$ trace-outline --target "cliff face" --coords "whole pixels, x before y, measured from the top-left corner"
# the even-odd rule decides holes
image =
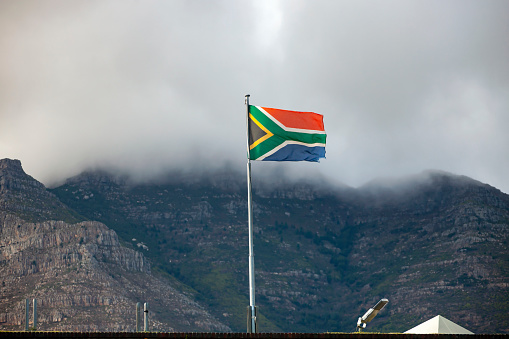
[[[357,318],[382,297],[387,297],[391,302],[369,326],[374,331],[404,331],[438,314],[443,315],[476,333],[509,332],[509,253],[508,249],[509,197],[496,189],[466,177],[431,170],[403,181],[376,181],[358,189],[344,187],[337,189],[314,183],[292,183],[281,181],[269,185],[254,181],[254,205],[256,288],[261,331],[353,331]],[[198,291],[197,298],[237,332],[245,330],[245,308],[247,304],[247,209],[245,181],[234,174],[192,179],[176,174],[158,182],[133,184],[105,174],[89,172],[72,179],[53,191],[60,199],[91,219],[101,220],[117,231],[124,240],[136,239],[150,250],[144,252],[160,267]]]
[[[122,246],[115,232],[99,222],[91,221],[72,223],[45,219],[52,215],[73,215],[54,195],[45,190],[44,186],[24,174],[17,162],[1,160],[0,200],[4,202],[0,211],[0,329],[19,329],[24,326],[24,300],[36,298],[38,302],[38,329],[49,330],[131,331],[135,329],[135,302],[148,302],[150,307],[150,329],[164,331],[229,331],[228,327],[220,323],[192,299],[192,295],[186,296],[171,285],[182,287],[178,282],[155,277],[151,272],[151,265],[141,252]],[[31,222],[23,220],[18,216],[28,214],[32,218],[36,218],[41,221]],[[48,206],[53,207],[54,214],[44,210]]]
[[[149,302],[151,309],[151,328],[167,331],[245,331],[245,318],[248,301],[247,260],[247,197],[244,178],[233,173],[220,173],[204,177],[173,174],[157,182],[137,183],[103,172],[87,172],[50,191],[22,171],[19,162],[2,160],[0,166],[0,329],[21,328],[25,298],[38,298],[40,329],[133,330],[135,302]],[[398,181],[375,181],[358,189],[345,187],[335,188],[323,183],[293,183],[282,180],[266,183],[254,178],[254,205],[256,289],[260,331],[354,331],[357,318],[382,297],[389,298],[389,305],[368,325],[370,331],[396,332],[407,330],[439,313],[476,333],[509,333],[509,196],[490,186],[465,177],[435,171]]]

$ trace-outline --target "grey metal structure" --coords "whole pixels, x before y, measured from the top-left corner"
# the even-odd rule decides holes
[[[249,297],[250,303],[248,307],[248,320],[247,333],[257,333],[257,321],[256,317],[257,313],[255,305],[255,290],[254,267],[253,238],[253,227],[251,181],[251,166],[249,153],[249,99],[250,95],[248,93],[245,97],[246,113],[247,149],[247,175],[248,197],[248,220],[249,242]]]
[[[37,328],[37,299],[34,298],[33,301],[33,329],[36,330]]]
[[[257,316],[257,309],[258,309],[255,305],[254,310],[254,315],[252,312],[253,307],[249,306],[247,308],[247,333],[257,333],[257,324],[256,320]],[[251,326],[255,326],[254,328]],[[254,323],[253,321],[254,318]]]
[[[144,331],[147,332],[148,332],[148,303],[144,303]]]
[[[385,298],[383,298],[373,307],[368,310],[363,316],[358,318],[357,325],[359,332],[363,329],[366,328],[366,324],[372,320],[386,305],[389,301]]]

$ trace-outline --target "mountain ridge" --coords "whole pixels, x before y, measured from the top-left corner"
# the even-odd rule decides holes
[[[477,333],[509,333],[508,307],[509,271],[508,239],[509,223],[509,196],[490,186],[466,177],[433,171],[423,174],[438,180],[424,180],[424,185],[410,185],[410,190],[373,189],[374,185],[361,188],[314,186],[309,183],[289,183],[284,177],[266,185],[254,179],[255,254],[257,297],[260,315],[260,331],[317,332],[354,330],[357,318],[383,296],[391,301],[370,325],[370,330],[389,332],[404,331],[437,314],[444,314],[453,321]],[[141,250],[155,270],[175,279],[179,288],[189,288],[191,297],[233,331],[244,331],[247,296],[247,207],[245,177],[230,174],[182,179],[176,173],[169,174],[172,180],[149,183],[132,182],[128,179],[103,172],[88,171],[49,191],[76,214],[90,220],[97,220],[114,230],[125,247]]]
[[[366,188],[321,191],[308,183],[293,183],[270,186],[253,180],[253,195],[255,222],[255,249],[257,273],[257,291],[261,314],[266,315],[282,330],[343,330],[347,324],[355,323],[356,315],[345,315],[340,309],[353,309],[360,313],[378,298],[392,294],[400,309],[419,317],[432,316],[438,305],[428,305],[415,314],[408,305],[418,287],[451,302],[447,309],[458,314],[454,319],[471,321],[482,330],[480,317],[470,319],[467,314],[454,310],[454,305],[460,308],[465,283],[472,285],[467,289],[483,289],[481,272],[493,278],[490,286],[507,289],[507,235],[498,240],[486,234],[507,234],[509,196],[490,186],[469,178],[436,171],[422,173],[426,180],[411,181],[410,190],[381,190],[375,194]],[[171,263],[160,263],[163,267],[201,292],[200,296],[221,313],[228,313],[228,306],[220,303],[225,291],[238,295],[240,304],[247,304],[244,269],[246,248],[246,179],[229,175],[229,187],[207,184],[197,179],[190,184],[184,180],[181,186],[177,175],[167,184],[138,184],[124,190],[120,188],[111,192],[102,191],[100,187],[86,184],[81,186],[70,183],[55,190],[63,201],[81,201],[62,190],[83,189],[82,194],[94,194],[120,214],[126,216],[118,231],[126,231],[125,225],[130,223],[155,234],[144,241],[150,243],[151,255],[157,249],[173,258]],[[221,280],[226,274],[228,283],[236,288],[204,286],[202,275],[211,276],[206,266],[212,264],[220,269],[212,277]],[[496,261],[485,255],[473,256],[481,250],[496,255],[493,250],[476,245],[479,241],[488,244],[494,241],[502,254],[504,269],[498,271]],[[377,328],[393,331],[405,329],[404,324],[391,309],[396,304],[390,303],[388,317],[392,325]],[[237,306],[239,316],[229,324],[237,331],[244,327],[244,310]],[[366,256],[366,249],[381,254],[382,261]],[[441,280],[432,271],[445,270],[453,271]],[[85,213],[91,217],[102,218],[95,206]],[[338,314],[328,314],[317,310],[325,305]],[[198,265],[204,252],[210,256],[202,268]],[[190,261],[197,265],[194,273],[187,265]],[[436,240],[452,245],[435,247]],[[81,213],[88,209],[85,205],[76,204]],[[345,299],[333,295],[341,293],[351,295]],[[374,325],[387,318],[381,314]],[[424,249],[414,248],[405,242],[410,242]],[[391,291],[391,284],[399,286],[397,291]],[[404,283],[414,281],[415,285],[410,288]],[[216,253],[225,253],[225,259],[219,258]],[[389,253],[395,253],[397,260],[392,260]],[[423,263],[425,272],[417,273]],[[206,246],[211,249],[199,250],[199,246]],[[487,297],[491,294],[485,289],[483,293]],[[278,262],[274,256],[284,258]],[[376,277],[374,282],[366,276]],[[507,324],[507,319],[498,321]]]
[[[229,327],[222,324],[191,298],[193,293],[179,291],[174,287],[183,288],[177,281],[153,275],[150,263],[141,252],[121,245],[117,233],[98,221],[56,220],[52,217],[79,215],[74,212],[66,212],[67,207],[63,204],[41,184],[24,172],[19,161],[0,160],[0,201],[4,202],[0,207],[0,276],[2,280],[0,306],[0,329],[15,329],[24,324],[24,299],[38,298],[38,329],[49,330],[112,331],[134,331],[135,318],[134,305],[138,302],[150,302],[150,329],[162,331],[190,331],[198,328],[204,331],[230,331]],[[43,208],[48,206],[52,208],[48,213]]]

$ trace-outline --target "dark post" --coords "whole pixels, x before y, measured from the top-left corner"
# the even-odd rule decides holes
[[[136,327],[135,332],[139,332],[140,330],[140,313],[141,303],[139,302],[137,303],[136,304]]]
[[[25,302],[25,331],[28,331],[29,329],[29,299],[26,299]]]

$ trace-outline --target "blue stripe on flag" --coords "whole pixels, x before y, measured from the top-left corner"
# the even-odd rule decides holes
[[[310,161],[319,162],[319,158],[325,158],[325,147],[318,146],[312,147],[308,147],[303,145],[295,144],[289,144],[284,147],[273,154],[263,159],[263,161]]]

